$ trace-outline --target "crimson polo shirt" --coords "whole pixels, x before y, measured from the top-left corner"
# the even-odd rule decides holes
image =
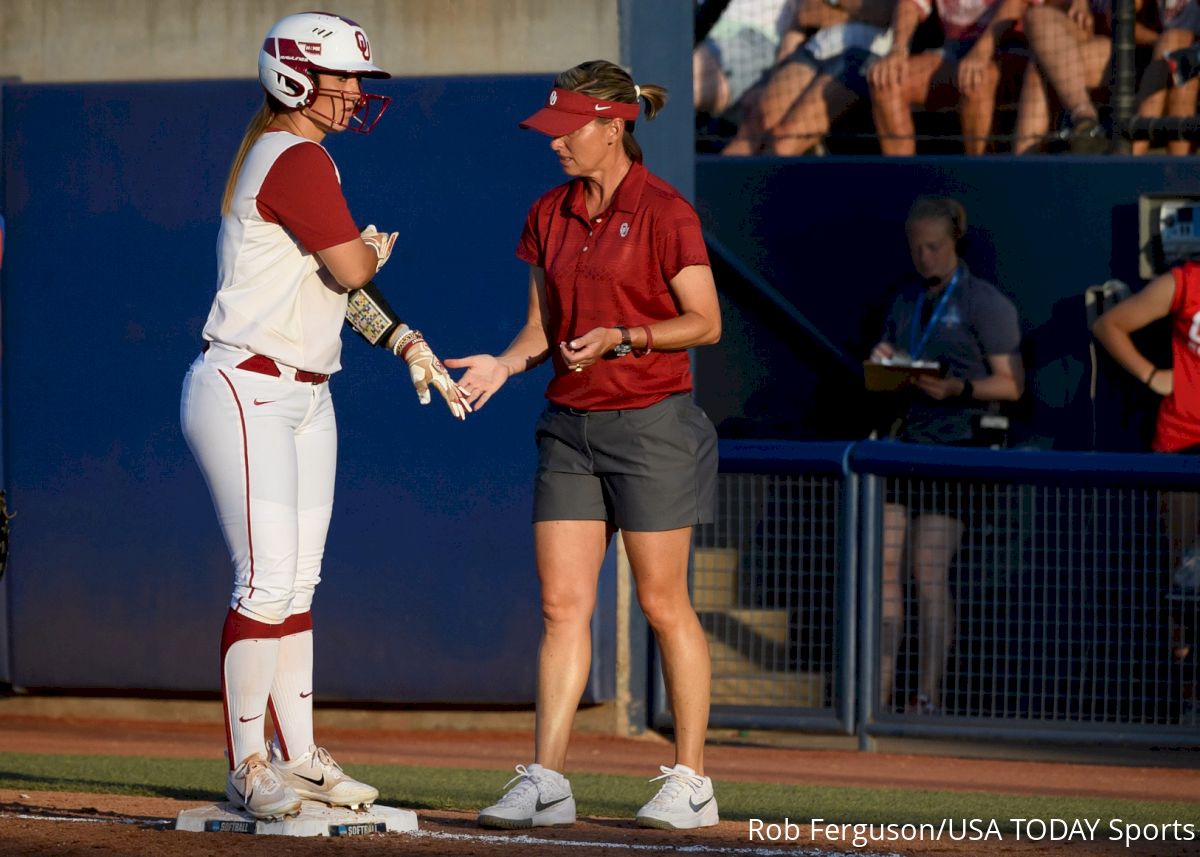
[[[601,359],[581,372],[569,371],[557,345],[597,328],[622,324],[629,328],[675,318],[680,314],[668,284],[685,267],[710,264],[696,211],[675,189],[652,174],[640,163],[634,163],[618,188],[609,209],[590,220],[586,207],[584,180],[578,178],[552,189],[532,205],[517,250],[518,258],[545,271],[549,342],[555,375],[546,389],[546,398],[558,405],[591,410],[640,409],[693,387],[687,351],[662,352]]]

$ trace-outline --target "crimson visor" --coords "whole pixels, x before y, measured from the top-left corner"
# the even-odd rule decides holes
[[[579,92],[555,88],[550,91],[545,104],[541,109],[520,123],[518,127],[534,130],[552,137],[560,137],[572,133],[596,118],[620,118],[630,121],[636,120],[640,114],[641,102],[629,103],[600,100]]]

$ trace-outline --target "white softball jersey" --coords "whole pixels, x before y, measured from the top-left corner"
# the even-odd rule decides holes
[[[275,131],[263,134],[248,153],[235,186],[231,209],[223,218],[218,239],[218,290],[203,332],[204,340],[273,359],[291,368],[331,375],[340,369],[341,334],[348,297],[329,277],[330,285],[323,281],[317,251],[357,236],[340,191],[340,179],[335,166],[321,145],[287,132]],[[294,194],[310,194],[305,206],[311,210],[312,199],[319,196],[328,222],[342,227],[334,234],[324,230],[315,238],[292,231],[304,227],[281,217],[259,199],[269,175],[277,187],[291,187]],[[326,166],[315,175],[305,175],[294,166],[304,163],[313,164],[314,155]],[[274,166],[287,153],[288,168],[271,173]],[[336,194],[329,194],[329,174],[337,185]]]

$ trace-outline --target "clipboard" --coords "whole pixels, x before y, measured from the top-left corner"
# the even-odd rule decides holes
[[[907,385],[913,379],[924,376],[933,377],[941,377],[946,373],[939,362],[919,361],[899,363],[881,363],[868,360],[863,362],[865,386],[869,392],[889,392],[898,390]]]

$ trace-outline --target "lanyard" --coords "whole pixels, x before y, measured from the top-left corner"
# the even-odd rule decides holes
[[[918,360],[927,345],[931,335],[941,317],[956,286],[961,276],[962,269],[960,265],[956,270],[952,278],[944,290],[940,300],[936,306],[924,331],[920,332],[920,321],[926,295],[926,291],[922,290],[917,300],[911,325],[910,338],[910,357],[914,360]]]

